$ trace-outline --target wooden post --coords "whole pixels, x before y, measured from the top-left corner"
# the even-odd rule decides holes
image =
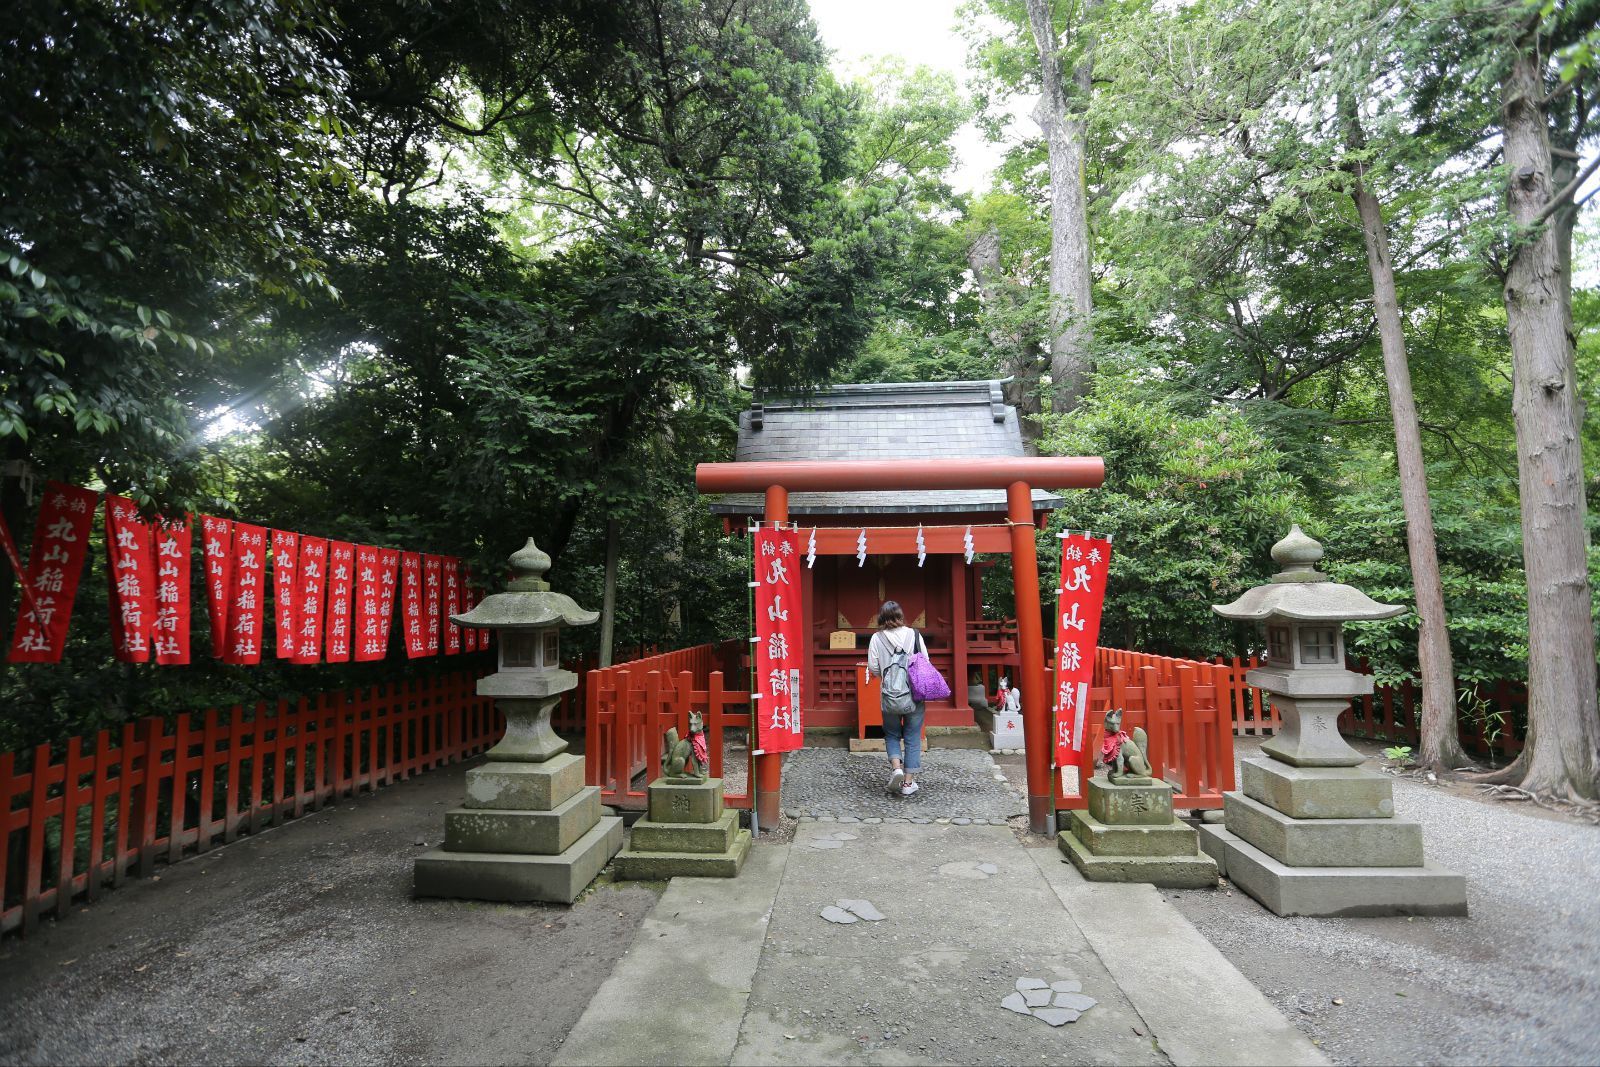
[[[803,619],[802,628],[803,653],[801,705],[809,704],[812,708],[817,707],[818,699],[817,669],[815,664],[816,630],[813,613],[815,580],[812,568],[806,566],[800,570],[801,580],[801,594],[800,607]],[[802,706],[802,715],[807,714]]]
[[[967,636],[968,630],[967,567],[963,555],[951,555],[951,611],[953,632],[952,639],[953,661],[951,685],[953,702],[958,712],[964,709],[971,715],[970,703],[967,696],[968,680],[968,659]]]
[[[1014,591],[1021,671],[1018,686],[1021,691],[1026,757],[1030,831],[1039,834],[1055,833],[1051,756],[1053,752],[1049,694],[1046,690],[1042,621],[1031,489],[1027,482],[1016,481],[1007,488],[1008,511],[1011,533]]]

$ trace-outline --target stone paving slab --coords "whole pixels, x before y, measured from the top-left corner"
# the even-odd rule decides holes
[[[768,935],[731,1062],[736,1064],[887,1063],[1166,1063],[1145,1025],[1009,830],[986,826],[863,824],[837,849],[818,851],[808,841],[836,833],[837,825],[802,821],[773,908]],[[1077,1021],[1057,1028],[1009,1011],[1001,1003],[1024,975],[1045,980],[1076,980],[1098,1004]],[[869,898],[885,919],[838,926],[819,917],[822,909],[842,899]]]
[[[669,1065],[726,1064],[733,1049],[764,939],[769,912],[789,853],[788,845],[765,844],[753,851],[738,878],[675,878],[646,919],[619,966],[600,988],[552,1062],[556,1064]],[[537,1010],[536,1002],[522,1007]]]
[[[1162,1049],[1175,1064],[1321,1065],[1328,1060],[1251,983],[1151,885],[1088,883],[1055,850],[1029,850],[1028,854],[1126,996],[1159,1037]]]

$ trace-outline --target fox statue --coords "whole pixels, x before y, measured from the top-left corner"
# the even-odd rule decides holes
[[[706,780],[708,765],[703,716],[698,711],[690,711],[689,738],[679,739],[676,727],[669,729],[665,736],[665,749],[662,760],[664,776],[670,779],[694,781]]]
[[[1153,777],[1148,754],[1147,735],[1141,727],[1135,727],[1132,736],[1122,731],[1121,726],[1124,710],[1118,708],[1108,711],[1105,717],[1100,763],[1106,767],[1108,780],[1115,782],[1121,779],[1141,779],[1148,781]]]

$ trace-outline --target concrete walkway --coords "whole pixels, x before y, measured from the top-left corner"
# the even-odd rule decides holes
[[[1024,848],[1010,829],[992,826],[849,824],[804,820],[790,845],[762,844],[739,880],[675,879],[556,1057],[559,1064],[1227,1063],[1316,1064],[1327,1061],[1153,889],[1086,884],[1053,848]],[[1019,978],[1077,981],[1098,1003],[1075,1022],[1058,1028],[1001,1007]],[[868,899],[887,918],[839,926],[820,917],[821,909],[842,899]]]

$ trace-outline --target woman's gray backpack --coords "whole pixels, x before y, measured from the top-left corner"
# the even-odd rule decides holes
[[[882,637],[890,652],[881,673],[881,709],[883,714],[909,715],[914,713],[916,709],[909,678],[908,665],[911,653],[898,648],[884,633]]]

